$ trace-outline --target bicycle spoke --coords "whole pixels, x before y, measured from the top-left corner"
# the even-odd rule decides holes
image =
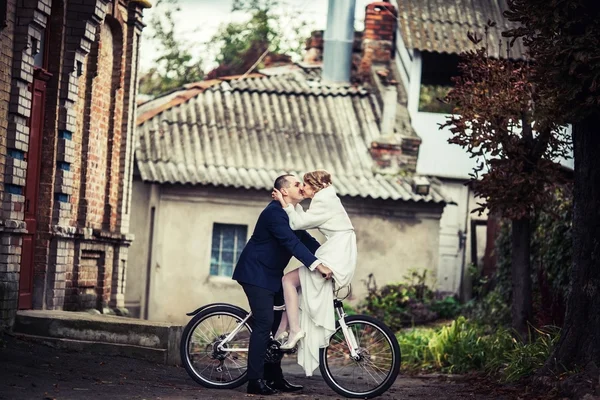
[[[347,323],[349,334],[353,335],[357,345],[358,359],[354,359],[350,354],[350,349],[340,327],[332,337],[326,351],[326,364],[329,371],[328,376],[333,379],[334,384],[345,391],[368,394],[374,392],[387,382],[394,365],[394,354],[388,337],[375,325],[366,321],[354,321]]]
[[[240,326],[242,320],[235,315],[214,313],[199,321],[190,334],[188,343],[190,359],[190,366],[198,377],[211,383],[224,384],[235,381],[244,375],[247,368],[247,352],[238,352],[234,349],[248,349],[250,333],[247,325]],[[225,351],[218,350],[216,346],[228,335],[238,328],[235,335],[226,343],[221,343]]]

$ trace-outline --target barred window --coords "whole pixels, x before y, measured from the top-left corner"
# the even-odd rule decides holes
[[[246,242],[247,234],[247,225],[239,225],[214,223],[213,228],[211,254],[210,275],[217,276],[224,276],[231,277],[233,269]]]

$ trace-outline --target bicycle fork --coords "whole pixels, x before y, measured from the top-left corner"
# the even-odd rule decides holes
[[[358,345],[354,333],[346,324],[345,320],[346,314],[343,308],[343,303],[339,300],[334,300],[334,304],[338,317],[338,321],[343,333],[350,352],[352,358],[357,361],[360,359],[360,355],[358,353]]]

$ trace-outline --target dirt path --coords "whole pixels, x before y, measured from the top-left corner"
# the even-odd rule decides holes
[[[118,357],[108,357],[85,353],[67,352],[5,336],[3,345],[0,349],[0,399],[12,400],[27,399],[201,399],[219,400],[224,399],[262,398],[245,394],[245,385],[235,390],[211,390],[202,388],[189,378],[183,368],[152,364],[144,361]],[[379,399],[445,399],[449,400],[468,399],[486,400],[491,399],[515,399],[520,398],[514,392],[497,388],[486,388],[463,379],[455,380],[440,376],[407,377],[401,375],[390,390]],[[305,377],[291,359],[283,368],[290,381],[304,385],[305,389],[299,394],[282,394],[273,398],[316,399],[342,399],[323,382],[320,376]]]

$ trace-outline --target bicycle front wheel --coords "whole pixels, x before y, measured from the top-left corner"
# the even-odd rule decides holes
[[[341,327],[337,323],[337,329],[331,338],[327,348],[321,349],[320,356],[320,371],[327,384],[337,393],[348,398],[372,398],[382,394],[392,386],[399,372],[401,361],[400,347],[394,334],[388,327],[378,320],[369,316],[361,315],[345,317],[347,328],[353,335],[358,346],[357,356],[353,358]]]
[[[204,387],[211,388],[231,389],[239,386],[246,382],[247,378],[248,352],[249,341],[252,328],[248,321],[242,324],[248,314],[235,307],[224,304],[206,309],[193,317],[183,331],[180,347],[182,363],[188,373],[193,379]],[[230,333],[237,328],[237,333],[227,343],[223,343]]]

